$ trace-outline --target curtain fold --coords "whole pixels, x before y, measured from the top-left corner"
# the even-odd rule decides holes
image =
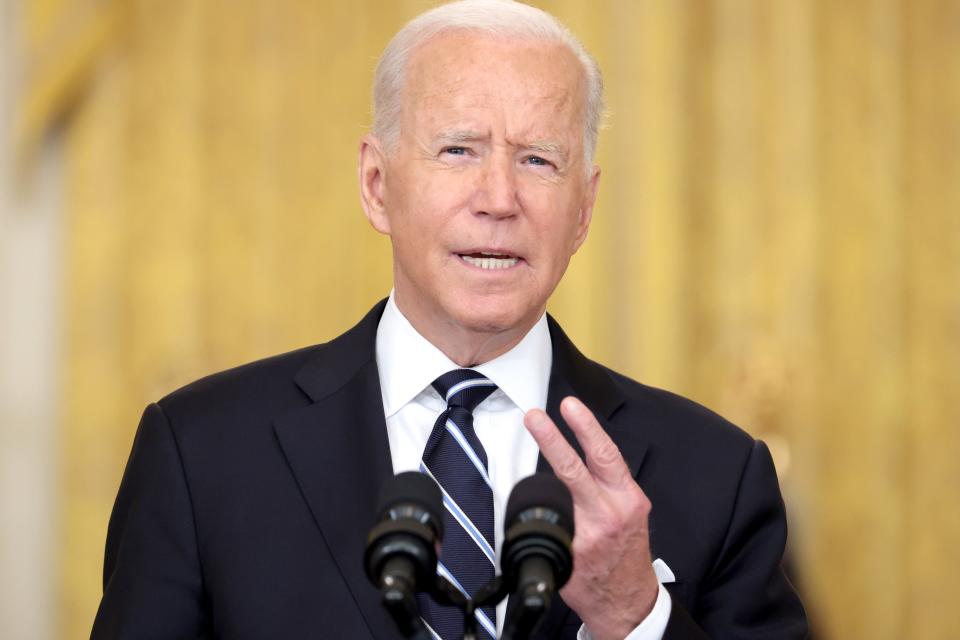
[[[551,303],[551,310],[587,354],[645,382],[691,395],[771,443],[791,514],[791,558],[821,638],[952,638],[960,634],[953,607],[960,585],[960,512],[960,393],[960,3],[953,0],[718,0],[700,3],[555,0],[534,3],[555,13],[579,34],[604,68],[610,114],[600,142],[601,190],[590,236]],[[355,174],[357,142],[369,122],[369,84],[377,55],[402,22],[425,8],[420,0],[319,3],[302,0],[31,0],[26,29],[29,65],[18,133],[24,153],[52,131],[61,137],[66,162],[65,311],[61,538],[62,638],[86,636],[98,601],[106,521],[142,405],[201,375],[267,354],[329,339],[348,327],[390,287],[389,242],[368,228],[360,208]]]

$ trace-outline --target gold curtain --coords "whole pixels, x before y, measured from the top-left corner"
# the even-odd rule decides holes
[[[954,609],[960,592],[960,268],[960,4],[955,0],[599,0],[535,2],[566,21],[601,61],[608,89],[609,129],[601,139],[602,187],[591,235],[550,307],[586,353],[644,381],[684,393],[718,410],[773,445],[791,515],[791,555],[821,638],[956,638],[960,631]],[[31,66],[20,132],[24,158],[43,134],[60,134],[66,159],[65,310],[61,533],[62,637],[85,637],[98,601],[106,521],[142,405],[202,374],[267,354],[328,339],[348,327],[390,287],[389,245],[366,226],[358,202],[354,165],[357,140],[369,121],[368,89],[375,58],[394,30],[426,6],[419,0],[316,3],[308,0],[31,0],[25,32]]]

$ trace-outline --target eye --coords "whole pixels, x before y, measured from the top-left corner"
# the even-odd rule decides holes
[[[532,155],[527,157],[524,161],[528,164],[535,166],[542,166],[549,167],[554,166],[553,163],[539,156]]]
[[[460,156],[467,155],[469,150],[465,147],[461,146],[452,146],[450,147],[446,147],[441,150],[441,154],[445,154],[454,155]]]

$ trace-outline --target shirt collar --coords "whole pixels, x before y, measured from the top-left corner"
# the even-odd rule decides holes
[[[436,378],[458,366],[418,332],[401,313],[391,293],[378,326],[376,341],[376,357],[380,380],[385,416],[389,418],[433,383]],[[524,412],[534,408],[545,408],[552,358],[552,347],[545,313],[515,347],[494,359],[473,368],[491,379],[505,395]]]

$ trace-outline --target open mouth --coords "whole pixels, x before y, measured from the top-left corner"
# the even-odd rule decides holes
[[[463,261],[471,265],[482,269],[493,270],[497,270],[508,269],[516,265],[520,259],[509,254],[478,251],[479,252],[461,253],[457,254]]]

